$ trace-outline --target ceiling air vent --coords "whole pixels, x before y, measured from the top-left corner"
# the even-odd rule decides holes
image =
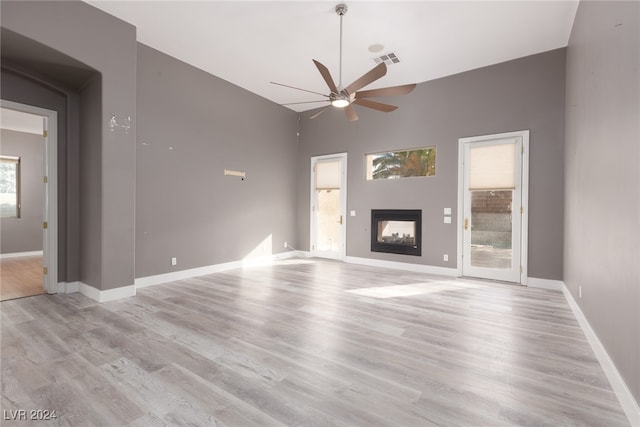
[[[378,57],[374,58],[374,62],[377,64],[384,62],[388,65],[399,63],[400,61],[398,57],[395,53],[388,53]]]

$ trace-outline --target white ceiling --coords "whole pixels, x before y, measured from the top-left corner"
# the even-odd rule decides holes
[[[321,96],[270,84],[272,81],[328,94],[329,90],[312,62],[314,58],[328,67],[337,84],[339,79],[339,39],[340,19],[334,10],[339,1],[89,1],[90,4],[136,26],[139,41],[277,103],[299,102],[322,99]],[[342,84],[346,86],[376,65],[372,58],[388,52],[395,52],[402,62],[388,66],[388,74],[366,89],[422,82],[521,57],[566,46],[578,4],[577,0],[550,1],[347,1],[349,9],[343,20],[343,59]],[[298,111],[313,109],[325,104],[303,104],[288,107]],[[376,55],[367,49],[374,44],[381,44],[385,48]]]

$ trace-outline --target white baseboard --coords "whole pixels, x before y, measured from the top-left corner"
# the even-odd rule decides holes
[[[565,287],[563,282],[558,280],[543,279],[539,278],[531,277],[527,277],[527,285],[528,287],[545,289],[559,291],[563,291]]]
[[[640,426],[640,407],[610,357],[578,305],[574,299],[571,293],[563,283],[562,286],[562,291],[594,352],[622,407],[630,422],[631,426]]]
[[[107,302],[136,295],[136,291],[135,285],[130,285],[107,290],[100,290],[78,281],[79,285],[79,292],[84,295],[98,302]]]
[[[201,267],[167,273],[144,277],[135,279],[134,283],[136,288],[143,288],[149,286],[166,283],[174,281],[188,279],[194,277],[221,272],[228,270],[242,267],[242,263],[239,261],[230,262],[224,263]]]
[[[76,281],[77,282],[59,282],[57,285],[57,293],[71,293],[80,292],[80,282]]]
[[[135,288],[143,288],[149,286],[206,275],[241,268],[247,268],[259,266],[270,265],[276,261],[281,260],[299,257],[304,257],[303,251],[290,251],[273,255],[217,264],[201,267],[167,273],[139,278],[135,278]]]
[[[79,281],[73,282],[59,282],[57,286],[57,293],[73,293],[78,292],[98,302],[106,302],[128,297],[135,296],[135,285],[130,285],[107,290],[100,290]]]
[[[8,253],[0,254],[0,259],[13,258],[22,257],[39,256],[43,256],[43,251],[41,250],[39,251],[24,252]]]
[[[420,264],[416,264],[367,258],[347,256],[344,262],[355,264],[395,269],[413,272],[437,275],[452,277],[457,277],[458,273],[457,269],[453,268],[440,267]]]

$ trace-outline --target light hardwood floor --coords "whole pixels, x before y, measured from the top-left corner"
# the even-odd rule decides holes
[[[314,260],[289,260],[271,266],[232,271],[140,289],[135,297],[99,304],[78,294],[34,297],[1,303],[2,410],[31,409],[57,410],[58,419],[48,425],[160,426],[164,425],[297,426],[625,426],[628,422],[562,293],[479,281],[458,280],[393,270]]]
[[[43,286],[42,263],[42,256],[26,256],[24,257],[5,258],[0,260],[0,301],[35,295],[44,294]]]

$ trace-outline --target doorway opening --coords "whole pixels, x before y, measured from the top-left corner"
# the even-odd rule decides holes
[[[9,161],[0,163],[0,195],[2,207],[2,238],[0,255],[2,282],[0,289],[0,300],[5,300],[40,294],[57,293],[57,112],[1,99],[1,116],[0,125],[3,142],[1,155]]]
[[[310,247],[312,256],[340,260],[344,260],[346,253],[346,175],[347,153],[333,155],[312,157],[311,162],[311,218]]]
[[[529,131],[507,133],[466,138],[459,139],[459,215],[458,222],[460,233],[458,255],[459,275],[517,283],[526,285],[527,269],[527,241],[528,153]]]

